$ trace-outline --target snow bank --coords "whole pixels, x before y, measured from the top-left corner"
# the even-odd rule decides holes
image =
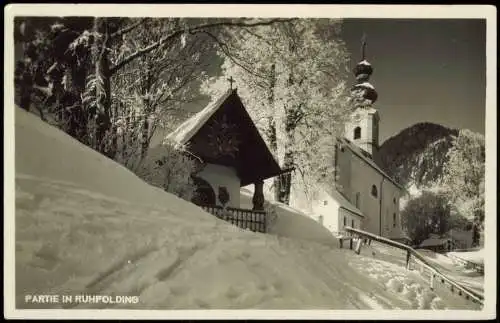
[[[459,258],[465,260],[479,264],[484,264],[484,249],[481,249],[473,251],[453,252],[449,252],[448,254]]]
[[[337,248],[338,246],[338,240],[333,236],[331,232],[322,225],[301,211],[287,205],[274,201],[267,201],[276,207],[277,214],[277,218],[273,226],[269,227],[269,233],[278,236],[301,240],[311,241],[331,246]],[[251,209],[253,193],[243,187],[240,192],[240,203],[241,207]]]
[[[81,308],[200,309],[272,308],[277,309],[344,309],[371,308],[358,296],[361,290],[377,291],[370,287],[370,280],[359,273],[352,272],[347,263],[348,253],[330,246],[273,235],[267,235],[241,230],[206,213],[202,209],[146,184],[128,170],[76,141],[60,131],[45,124],[35,116],[16,108],[16,263],[16,303],[18,308],[76,307]],[[27,304],[24,300],[25,294],[42,294],[77,295],[86,293],[104,295],[132,295],[140,297],[138,304]]]
[[[333,248],[331,235],[312,220],[281,204],[274,236],[242,230],[218,219],[195,206],[147,184],[123,167],[79,143],[60,131],[45,124],[35,116],[16,108],[16,141],[15,286],[17,308],[62,308],[195,309],[404,309],[433,307],[422,291],[409,302],[398,284],[380,278],[383,273],[397,273],[403,281],[405,275],[399,266],[379,264],[375,265],[349,250]],[[120,304],[98,303],[37,304],[25,303],[26,294],[137,296],[139,303]],[[445,304],[450,309],[454,304]]]

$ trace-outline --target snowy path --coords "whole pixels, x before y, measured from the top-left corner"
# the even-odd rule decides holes
[[[422,275],[418,270],[407,271],[405,267],[406,257],[405,253],[401,250],[373,242],[371,246],[363,246],[360,255],[351,261],[351,265],[372,278],[377,281],[388,290],[398,294],[404,299],[407,304],[402,307],[408,306],[413,309],[463,309],[478,308],[478,306],[453,293],[437,284],[435,289],[431,290],[428,282],[430,278],[426,275]],[[421,252],[424,256],[435,264],[441,271],[451,278],[482,293],[484,277],[475,276],[471,277],[469,271],[463,271],[463,267],[458,266],[450,259],[445,256],[429,252]],[[447,263],[450,266],[442,266]]]
[[[127,307],[155,309],[232,308],[267,308],[290,309],[298,308],[335,309],[371,308],[358,296],[359,290],[365,289],[369,280],[360,275],[353,274],[347,266],[346,253],[324,245],[242,231],[218,220],[200,210],[201,217],[196,224],[171,215],[168,211],[107,198],[67,184],[49,182],[20,174],[16,180],[16,263],[17,305],[24,307],[24,294],[74,294],[87,293],[107,295],[139,295],[141,302]]]
[[[415,274],[406,272],[403,268],[389,262],[356,255],[351,251],[313,242],[297,240],[239,230],[199,210],[200,220],[194,225],[190,220],[168,214],[168,210],[129,203],[97,194],[69,184],[50,182],[21,174],[16,181],[16,257],[18,305],[24,307],[23,295],[42,293],[65,294],[140,295],[140,304],[117,305],[113,307],[157,309],[326,309],[441,309],[448,308],[441,299],[424,288],[425,284]],[[101,308],[105,306],[80,304],[77,308]]]

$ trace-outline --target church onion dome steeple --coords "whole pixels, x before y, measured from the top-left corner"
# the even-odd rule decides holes
[[[356,82],[351,89],[352,92],[357,93],[361,92],[362,97],[366,100],[368,100],[373,104],[377,100],[378,94],[375,89],[374,86],[369,83],[369,79],[373,72],[373,68],[369,62],[365,58],[365,54],[366,42],[363,38],[362,47],[362,59],[356,66],[353,71],[356,78]]]

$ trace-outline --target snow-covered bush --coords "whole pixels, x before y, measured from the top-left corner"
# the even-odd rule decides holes
[[[164,144],[149,149],[148,153],[145,159],[141,164],[136,171],[137,175],[150,184],[161,188],[188,201],[193,197],[195,186],[190,176],[195,172],[195,162],[181,151],[176,149],[170,145]]]

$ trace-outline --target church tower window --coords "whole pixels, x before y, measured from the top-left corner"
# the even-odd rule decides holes
[[[371,195],[374,197],[378,197],[378,191],[376,186],[374,185],[372,185],[371,191]]]
[[[361,138],[361,129],[360,127],[356,127],[354,130],[354,134],[353,137],[354,139],[358,139]]]

